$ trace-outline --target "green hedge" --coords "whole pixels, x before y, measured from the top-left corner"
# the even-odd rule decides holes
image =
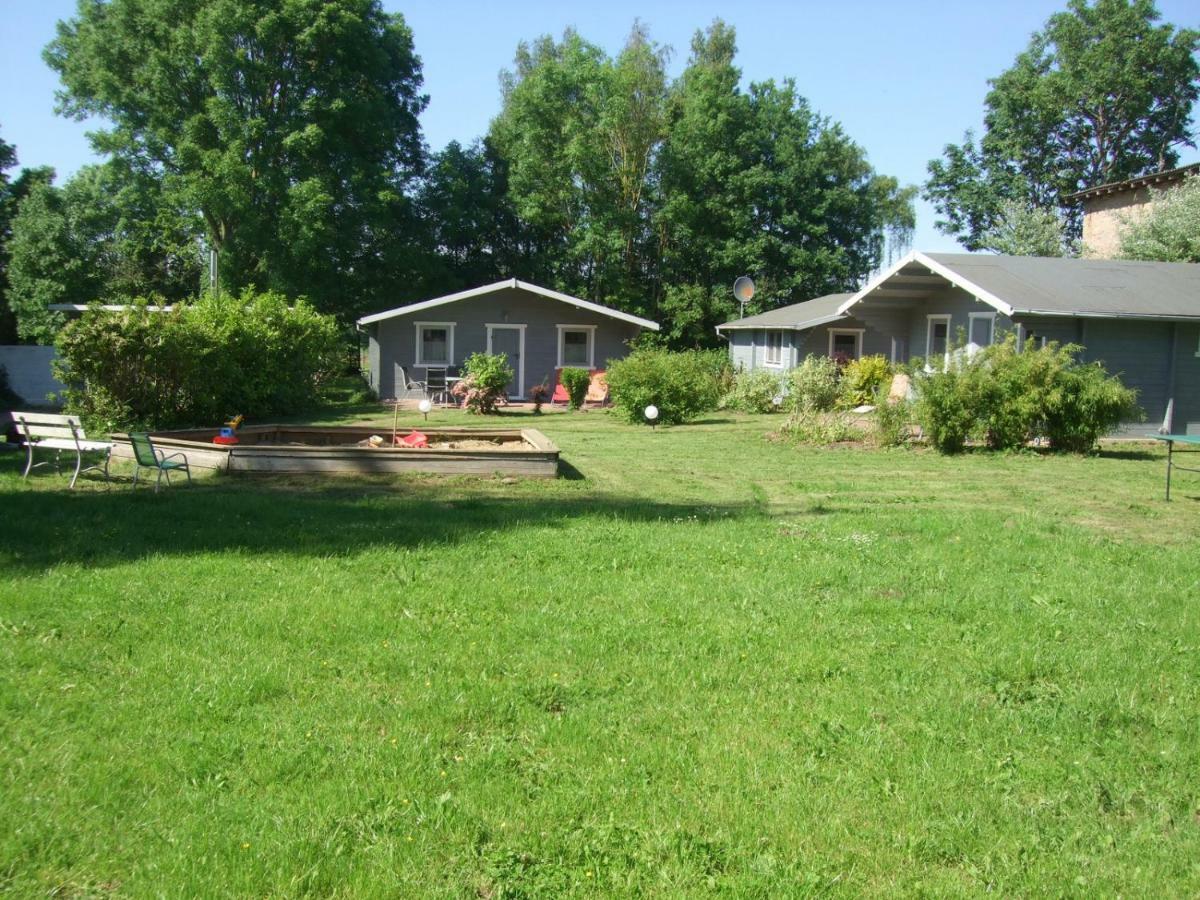
[[[622,360],[610,362],[607,372],[607,381],[612,402],[618,415],[633,423],[645,423],[644,411],[647,406],[656,406],[659,411],[659,422],[666,424],[680,424],[701,413],[716,410],[726,366],[712,351],[693,351],[673,352],[661,349],[638,349]]]
[[[240,413],[251,419],[290,414],[315,405],[320,386],[337,371],[342,355],[341,337],[333,317],[318,314],[306,301],[291,301],[277,293],[246,291],[239,295],[207,295],[194,302],[177,304],[171,311],[150,311],[146,300],[132,302],[125,311],[107,312],[94,305],[79,319],[64,326],[57,339],[56,375],[68,388],[65,395],[66,411],[81,415],[92,428],[104,430],[220,425],[228,416]]]
[[[573,367],[567,367],[562,369],[560,377],[561,382],[568,395],[571,409],[580,409],[585,401],[591,380],[591,375],[588,369]]]
[[[1013,335],[1004,341],[980,351],[971,359],[952,353],[950,364],[931,373],[915,375],[918,420],[928,441],[942,453],[959,453],[970,439],[981,441],[993,449],[1016,449],[1036,438],[1047,438],[1052,449],[1085,453],[1094,448],[1099,438],[1121,423],[1140,416],[1136,392],[1124,386],[1116,376],[1109,375],[1100,364],[1081,362],[1077,359],[1081,346],[1050,344],[1042,348],[1017,351]]]

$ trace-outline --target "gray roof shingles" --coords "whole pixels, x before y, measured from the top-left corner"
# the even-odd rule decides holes
[[[769,328],[798,330],[846,317],[838,314],[838,307],[853,295],[849,293],[841,293],[828,295],[800,303],[774,309],[755,315],[725,323],[717,328]]]
[[[1125,317],[1200,318],[1200,264],[1111,260],[1092,260],[943,253],[929,253],[928,257],[1012,306],[1016,312],[1105,317]]]

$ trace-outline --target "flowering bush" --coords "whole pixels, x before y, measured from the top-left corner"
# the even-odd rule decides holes
[[[551,393],[548,387],[545,383],[541,383],[530,388],[529,395],[530,400],[534,405],[534,414],[541,414],[541,407],[551,398]]]
[[[452,394],[461,399],[465,408],[476,414],[494,414],[498,405],[506,398],[508,385],[513,377],[513,369],[508,365],[507,354],[496,354],[474,353],[465,362],[466,375],[452,387]]]

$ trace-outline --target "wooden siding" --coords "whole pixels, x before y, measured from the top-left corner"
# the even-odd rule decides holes
[[[424,380],[424,367],[415,366],[416,322],[455,322],[452,365],[458,367],[473,352],[487,352],[487,324],[525,325],[524,383],[520,386],[522,395],[527,395],[530,387],[540,383],[554,384],[558,352],[558,325],[595,326],[594,367],[605,368],[608,360],[622,358],[629,353],[627,343],[639,333],[639,326],[519,289],[508,288],[490,294],[471,298],[381,321],[370,326],[371,383],[382,399],[396,397],[398,368],[402,366],[412,379]]]

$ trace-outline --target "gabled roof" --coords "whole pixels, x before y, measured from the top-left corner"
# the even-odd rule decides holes
[[[725,323],[717,327],[718,334],[724,331],[767,328],[789,330],[802,330],[842,319],[846,316],[838,312],[839,306],[852,295],[850,293],[832,294]]]
[[[1185,177],[1200,175],[1200,163],[1195,163],[1176,168],[1151,173],[1139,177],[1097,186],[1070,194],[1063,197],[1063,201],[1085,201],[1103,195],[1138,189],[1150,185],[1166,185],[1183,180]]]
[[[885,271],[840,305],[839,312],[844,313],[866,298],[913,296],[939,280],[951,283],[1008,316],[1017,315],[1053,315],[1074,317],[1191,320],[1200,318],[1200,264],[1110,260],[1001,256],[985,254],[913,252]]]
[[[359,326],[413,313],[506,289],[518,289],[572,305],[599,314],[655,331],[661,329],[658,323],[572,296],[513,278],[491,284],[399,307],[363,317],[356,321]]]

